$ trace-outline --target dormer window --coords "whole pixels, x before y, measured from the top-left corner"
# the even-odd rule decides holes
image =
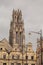
[[[3,59],[6,59],[6,55],[3,55]]]
[[[3,49],[1,48],[0,48],[1,51]]]
[[[31,56],[32,61],[34,58],[34,56]]]
[[[12,59],[14,59],[14,55],[12,55]]]

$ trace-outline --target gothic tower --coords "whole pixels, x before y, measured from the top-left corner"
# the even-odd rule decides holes
[[[24,23],[22,18],[22,14],[21,10],[17,9],[19,10],[14,10],[13,8],[12,19],[10,26],[10,31],[9,42],[11,46],[14,46],[14,44],[20,44],[20,45],[25,43],[25,36],[24,27]]]

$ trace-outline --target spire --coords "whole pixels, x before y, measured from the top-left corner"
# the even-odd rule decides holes
[[[20,9],[20,14],[22,17],[22,13]]]
[[[25,38],[24,37],[26,36],[24,34],[26,34],[24,33],[24,25],[22,23],[24,22],[22,21],[22,13],[21,10],[18,9],[18,10],[15,10],[13,8],[12,21],[11,24],[12,24],[12,26],[10,26],[10,36],[9,36],[9,43],[14,46],[17,43],[17,44],[22,44],[23,43],[24,44],[25,41]],[[21,23],[22,22],[22,23]],[[19,24],[18,24],[19,23]],[[22,24],[22,25],[21,24]]]
[[[22,14],[21,10],[18,9],[18,20],[21,20],[22,18]]]
[[[13,10],[12,17],[14,21],[14,8]]]

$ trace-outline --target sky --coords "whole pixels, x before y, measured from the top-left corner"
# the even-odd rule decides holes
[[[40,31],[41,28],[43,32],[43,0],[0,0],[0,40],[2,40],[4,38],[8,39],[9,37],[9,35],[10,23],[12,19],[12,13],[13,7],[15,10],[20,9],[22,12],[24,23],[25,33],[26,45],[28,42],[32,42],[33,46],[33,49],[36,50],[37,45],[37,41],[36,41],[38,37],[39,39],[40,35],[33,33],[30,35],[27,34],[31,31],[36,31],[36,32]]]

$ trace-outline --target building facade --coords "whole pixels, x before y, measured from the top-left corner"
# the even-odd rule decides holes
[[[25,36],[24,23],[22,18],[22,14],[21,10],[13,10],[12,19],[10,26],[9,37],[9,42],[5,39],[1,40],[0,43],[0,65],[36,65],[36,53],[33,51],[32,44],[30,41],[28,44],[25,44]]]
[[[37,56],[36,54],[37,58],[37,63],[35,64],[39,65],[43,65],[43,37],[41,41],[39,39],[37,42],[37,48],[36,52]]]

